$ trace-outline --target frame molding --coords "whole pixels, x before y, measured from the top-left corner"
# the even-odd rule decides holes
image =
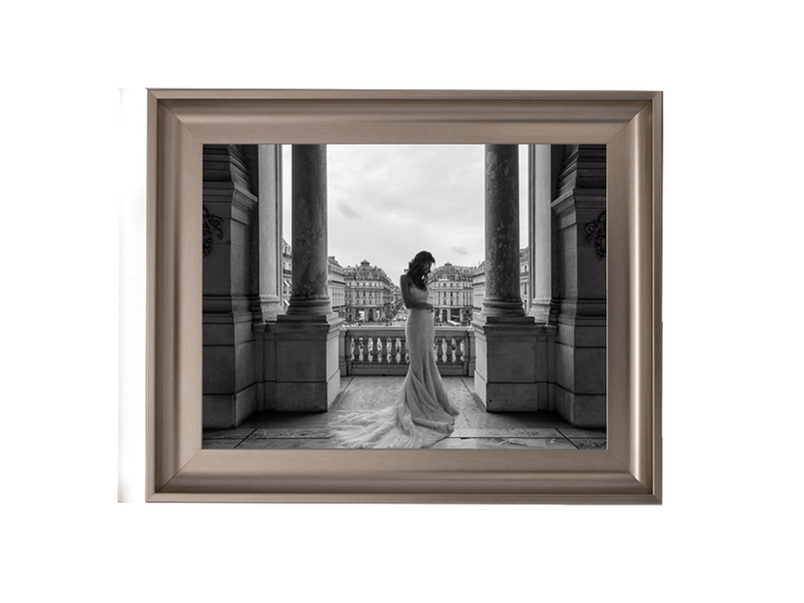
[[[146,500],[150,501],[406,503],[539,503],[658,504],[662,497],[661,382],[661,292],[662,93],[654,92],[397,91],[259,90],[154,90],[148,90],[148,115]],[[459,143],[464,144],[607,144],[608,399],[607,450],[202,450],[201,396],[202,150],[204,143],[363,144]]]

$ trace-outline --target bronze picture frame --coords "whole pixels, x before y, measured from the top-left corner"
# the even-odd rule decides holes
[[[662,93],[654,92],[409,91],[251,90],[152,90],[148,91],[147,331],[146,500],[171,502],[394,503],[537,503],[656,504],[662,501],[661,370],[662,162]],[[201,230],[202,147],[204,143],[391,144],[432,143],[491,144],[607,144],[608,358],[607,450],[202,450]]]

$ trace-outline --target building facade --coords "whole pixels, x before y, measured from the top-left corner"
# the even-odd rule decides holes
[[[395,298],[394,285],[383,269],[372,265],[367,260],[363,260],[359,265],[345,268],[345,293],[344,318],[351,322],[379,322],[391,320],[395,312],[394,302]]]
[[[430,302],[434,305],[436,323],[468,326],[472,319],[473,295],[473,278],[474,268],[454,265],[448,262],[432,271],[429,287],[431,291]]]
[[[344,318],[345,314],[346,300],[346,278],[347,270],[338,263],[334,256],[328,256],[328,290],[333,312],[335,312],[340,318]]]
[[[473,304],[473,319],[479,319],[482,311],[482,305],[485,289],[485,262],[481,261],[478,266],[473,269],[472,278]]]

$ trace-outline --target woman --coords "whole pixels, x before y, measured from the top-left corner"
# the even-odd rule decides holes
[[[405,330],[410,361],[406,378],[394,404],[378,411],[367,413],[348,413],[331,423],[330,428],[334,441],[340,445],[355,448],[421,448],[428,447],[451,433],[454,425],[454,416],[459,413],[446,394],[435,360],[433,346],[434,342],[433,307],[428,301],[427,281],[435,260],[429,252],[421,251],[410,261],[407,273],[400,276],[400,286],[404,303],[408,311]]]

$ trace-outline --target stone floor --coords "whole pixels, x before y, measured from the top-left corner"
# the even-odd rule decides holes
[[[468,377],[444,377],[445,388],[451,399],[460,409],[452,435],[434,444],[433,449],[597,449],[606,447],[606,429],[575,429],[556,414],[548,412],[518,413],[486,413],[473,390],[473,380]],[[340,412],[374,409],[393,403],[405,377],[347,377],[342,379],[340,394],[327,413],[264,412],[255,414],[238,428],[224,430],[203,430],[203,447],[213,449],[315,449],[339,447],[329,438],[328,422]]]

